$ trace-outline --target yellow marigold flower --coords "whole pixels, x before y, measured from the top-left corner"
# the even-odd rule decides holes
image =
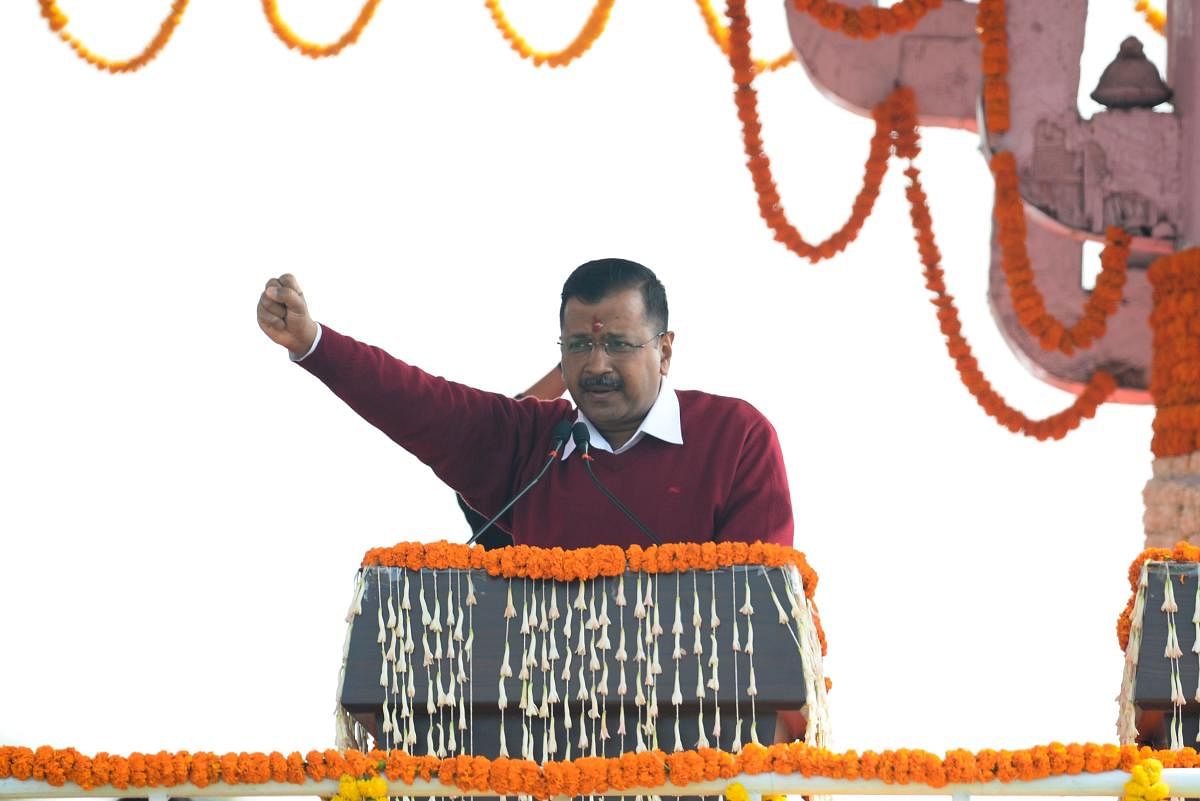
[[[1162,801],[1170,796],[1170,789],[1166,783],[1162,781],[1162,771],[1163,767],[1160,761],[1155,759],[1148,759],[1134,766],[1130,771],[1130,779],[1124,786],[1124,801]]]
[[[724,793],[724,798],[728,801],[749,801],[749,795],[742,783],[734,782],[726,787]]]
[[[368,780],[359,782],[360,793],[365,797],[376,801],[385,801],[388,796],[388,786],[386,780],[379,775]]]
[[[362,801],[357,782],[353,777],[347,774],[340,777],[338,795],[342,797],[345,801]]]

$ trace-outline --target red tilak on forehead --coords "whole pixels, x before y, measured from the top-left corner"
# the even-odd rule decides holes
[[[592,324],[592,331],[597,332],[601,331],[604,326],[604,322],[598,317],[594,316]]]

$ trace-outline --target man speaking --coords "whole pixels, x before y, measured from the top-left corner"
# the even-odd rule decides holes
[[[606,544],[756,540],[792,545],[793,529],[790,494],[776,431],[758,411],[742,400],[671,388],[668,377],[675,333],[669,330],[665,289],[651,270],[631,261],[604,258],[579,266],[564,283],[559,313],[562,374],[575,408],[567,401],[516,400],[439,378],[313,321],[296,279],[288,274],[269,280],[256,309],[260,328],[355,411],[427,465],[476,511],[490,518],[544,470],[544,474],[498,522],[518,544],[569,548]]]

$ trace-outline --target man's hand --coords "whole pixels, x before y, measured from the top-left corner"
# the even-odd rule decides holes
[[[294,358],[302,357],[310,350],[317,335],[318,326],[309,316],[306,302],[296,278],[290,274],[284,274],[279,277],[268,280],[257,307],[257,318],[259,326],[272,341],[286,348]]]

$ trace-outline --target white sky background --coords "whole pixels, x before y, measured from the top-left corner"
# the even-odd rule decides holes
[[[795,501],[797,542],[821,575],[818,599],[828,634],[835,748],[1019,747],[1052,741],[1113,741],[1121,663],[1112,625],[1126,598],[1125,568],[1143,546],[1141,489],[1150,472],[1150,407],[1108,407],[1061,443],[1039,443],[1004,431],[974,404],[946,355],[911,236],[898,161],[861,236],[841,258],[813,267],[774,242],[759,216],[741,148],[728,68],[690,0],[620,2],[596,48],[565,71],[536,70],[507,49],[481,2],[384,2],[358,46],[317,64],[283,48],[254,2],[195,2],[163,55],[138,75],[114,77],[91,70],[52,36],[31,1],[0,3],[0,330],[6,343],[0,404],[0,575],[0,742],[97,750],[304,750],[332,743],[335,686],[353,574],[365,549],[402,540],[465,539],[466,528],[449,492],[421,465],[353,414],[257,331],[253,309],[265,278],[289,270],[299,276],[317,318],[432,371],[488,389],[515,393],[556,362],[558,290],[578,262],[615,254],[652,265],[668,287],[676,337],[675,385],[746,397],[771,417],[783,442]],[[1001,340],[985,303],[991,183],[971,133],[926,130],[921,163],[950,287],[986,374],[1015,406],[1041,417],[1071,402],[1024,371]],[[814,241],[841,223],[859,186],[871,125],[822,99],[797,67],[759,81],[766,143],[790,218]],[[167,0],[60,0],[74,32],[96,50],[116,56],[138,51],[164,16]],[[566,43],[587,15],[588,0],[509,0],[505,8],[530,41],[548,49]],[[1085,86],[1088,91],[1126,33],[1136,33],[1161,55],[1162,45],[1122,0],[1093,3]],[[282,11],[299,32],[321,42],[338,36],[357,12],[358,0],[285,0]],[[773,56],[789,44],[779,2],[751,2],[758,52]]]

